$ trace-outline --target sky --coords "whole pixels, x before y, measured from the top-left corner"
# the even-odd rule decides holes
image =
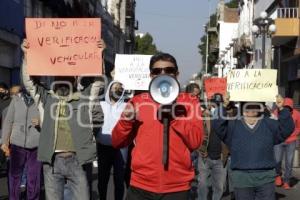
[[[198,45],[205,29],[203,27],[208,20],[209,13],[215,12],[218,0],[140,0],[136,0],[137,4],[136,9],[136,18],[139,22],[139,28],[138,33],[149,33],[153,36],[154,42],[159,50],[173,55],[177,60],[180,73],[179,78],[180,84],[186,84],[193,74],[200,72],[202,66],[201,57],[198,51]]]

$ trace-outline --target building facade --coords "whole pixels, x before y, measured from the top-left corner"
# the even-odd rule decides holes
[[[3,81],[9,84],[15,84],[19,82],[19,68],[21,61],[21,52],[19,47],[21,42],[21,38],[23,37],[24,33],[24,4],[23,0],[1,0],[0,3],[0,81]],[[18,13],[18,15],[15,14]]]
[[[238,11],[237,34],[226,30],[231,28],[224,26],[225,20],[219,22],[219,60],[216,67],[219,71],[219,76],[226,76],[226,71],[235,67],[240,68],[262,68],[262,58],[265,57],[265,68],[278,69],[278,79],[279,93],[287,97],[293,98],[296,107],[300,108],[300,22],[300,0],[240,0]],[[267,17],[273,19],[276,26],[276,32],[266,37],[265,45],[265,56],[262,52],[262,37],[253,37],[256,35],[252,31],[252,26],[255,19],[259,18],[262,11],[267,12]],[[224,8],[224,1],[220,0],[218,11],[220,15],[228,15]],[[224,33],[227,37],[221,37]],[[233,59],[237,62],[232,62]]]
[[[218,30],[219,50],[219,57],[218,62],[215,66],[215,67],[218,71],[217,73],[219,77],[222,77],[227,75],[228,71],[232,69],[238,67],[236,66],[237,62],[234,56],[233,45],[237,38],[238,30],[238,10],[235,8],[229,8],[226,6],[224,1],[220,1],[218,5],[217,14],[218,21],[218,25],[217,30]]]

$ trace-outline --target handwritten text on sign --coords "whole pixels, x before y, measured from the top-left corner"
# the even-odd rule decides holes
[[[224,95],[225,94],[227,89],[226,86],[226,78],[207,78],[209,79],[205,79],[204,85],[205,83],[205,88],[206,94],[208,99],[211,99],[214,94],[219,93]]]
[[[99,75],[102,74],[102,53],[97,46],[97,42],[101,40],[101,27],[99,18],[38,18],[26,18],[26,29],[27,39],[30,45],[27,55],[28,71],[30,75],[67,76]]]
[[[277,70],[265,69],[241,69],[239,70],[234,70],[230,71],[227,75],[227,89],[230,94],[230,99],[234,101],[238,101],[267,102],[274,102],[278,93],[278,88],[276,84],[277,76]]]
[[[125,89],[132,90],[148,90],[149,85],[150,81],[150,74],[149,65],[150,63],[151,55],[134,55],[118,54],[116,55],[115,66],[115,75],[114,79],[119,81],[123,83],[125,88]]]

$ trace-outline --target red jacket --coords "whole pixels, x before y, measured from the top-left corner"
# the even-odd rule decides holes
[[[143,93],[132,98],[129,102],[137,110],[137,116],[135,120],[120,119],[114,129],[112,135],[112,145],[116,148],[120,148],[125,147],[134,141],[135,146],[132,152],[132,160],[131,167],[132,171],[130,184],[135,187],[151,192],[158,193],[168,193],[190,190],[190,184],[194,177],[194,170],[191,161],[191,152],[199,147],[202,142],[203,128],[201,116],[201,112],[198,100],[185,93],[179,95],[177,99],[177,103],[182,103],[186,109],[189,119],[177,118],[171,121],[169,135],[169,168],[166,172],[162,163],[163,131],[163,124],[157,120],[157,112],[159,105],[153,101],[148,93]]]
[[[285,98],[284,100],[284,104],[285,106],[289,106],[292,110],[292,117],[294,121],[295,125],[295,129],[294,131],[285,142],[287,143],[291,143],[297,140],[298,138],[299,133],[300,135],[300,112],[298,112],[298,111],[294,109],[294,104],[293,100],[289,98]]]
[[[287,106],[291,108],[292,110],[292,117],[295,124],[295,129],[293,133],[286,139],[285,143],[289,144],[297,140],[300,133],[300,112],[299,112],[295,109],[294,108],[294,103],[292,99],[290,98],[285,98],[284,101],[284,106]],[[278,113],[276,109],[275,114],[277,117],[278,115]]]

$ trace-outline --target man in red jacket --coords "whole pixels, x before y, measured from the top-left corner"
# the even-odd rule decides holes
[[[196,149],[201,145],[203,132],[201,113],[198,99],[191,96],[185,93],[180,94],[175,102],[185,109],[185,115],[174,116],[170,123],[169,136],[169,150],[168,169],[162,164],[163,134],[163,125],[157,117],[157,113],[160,106],[158,103],[154,102],[149,93],[141,93],[131,99],[128,103],[126,108],[114,129],[112,135],[112,145],[116,148],[120,148],[125,147],[134,142],[135,146],[132,152],[131,177],[130,186],[126,196],[128,200],[158,199],[165,200],[188,200],[190,187],[190,184],[194,177],[194,171],[190,156],[192,151]],[[175,58],[168,54],[162,53],[152,57],[150,63],[150,76],[153,78],[161,74],[167,74],[177,78],[178,74],[178,67]]]
[[[275,149],[275,157],[277,164],[276,170],[277,176],[275,182],[276,186],[281,186],[285,189],[290,189],[290,179],[292,176],[292,170],[294,155],[296,147],[296,142],[300,133],[300,114],[297,110],[293,108],[293,100],[289,98],[285,98],[284,101],[284,106],[288,108],[291,111],[293,120],[294,120],[295,125],[295,129],[293,133],[289,136],[285,142],[275,146],[274,151]],[[285,155],[285,172],[282,179],[282,165],[283,155]],[[277,113],[274,114],[277,115]]]

